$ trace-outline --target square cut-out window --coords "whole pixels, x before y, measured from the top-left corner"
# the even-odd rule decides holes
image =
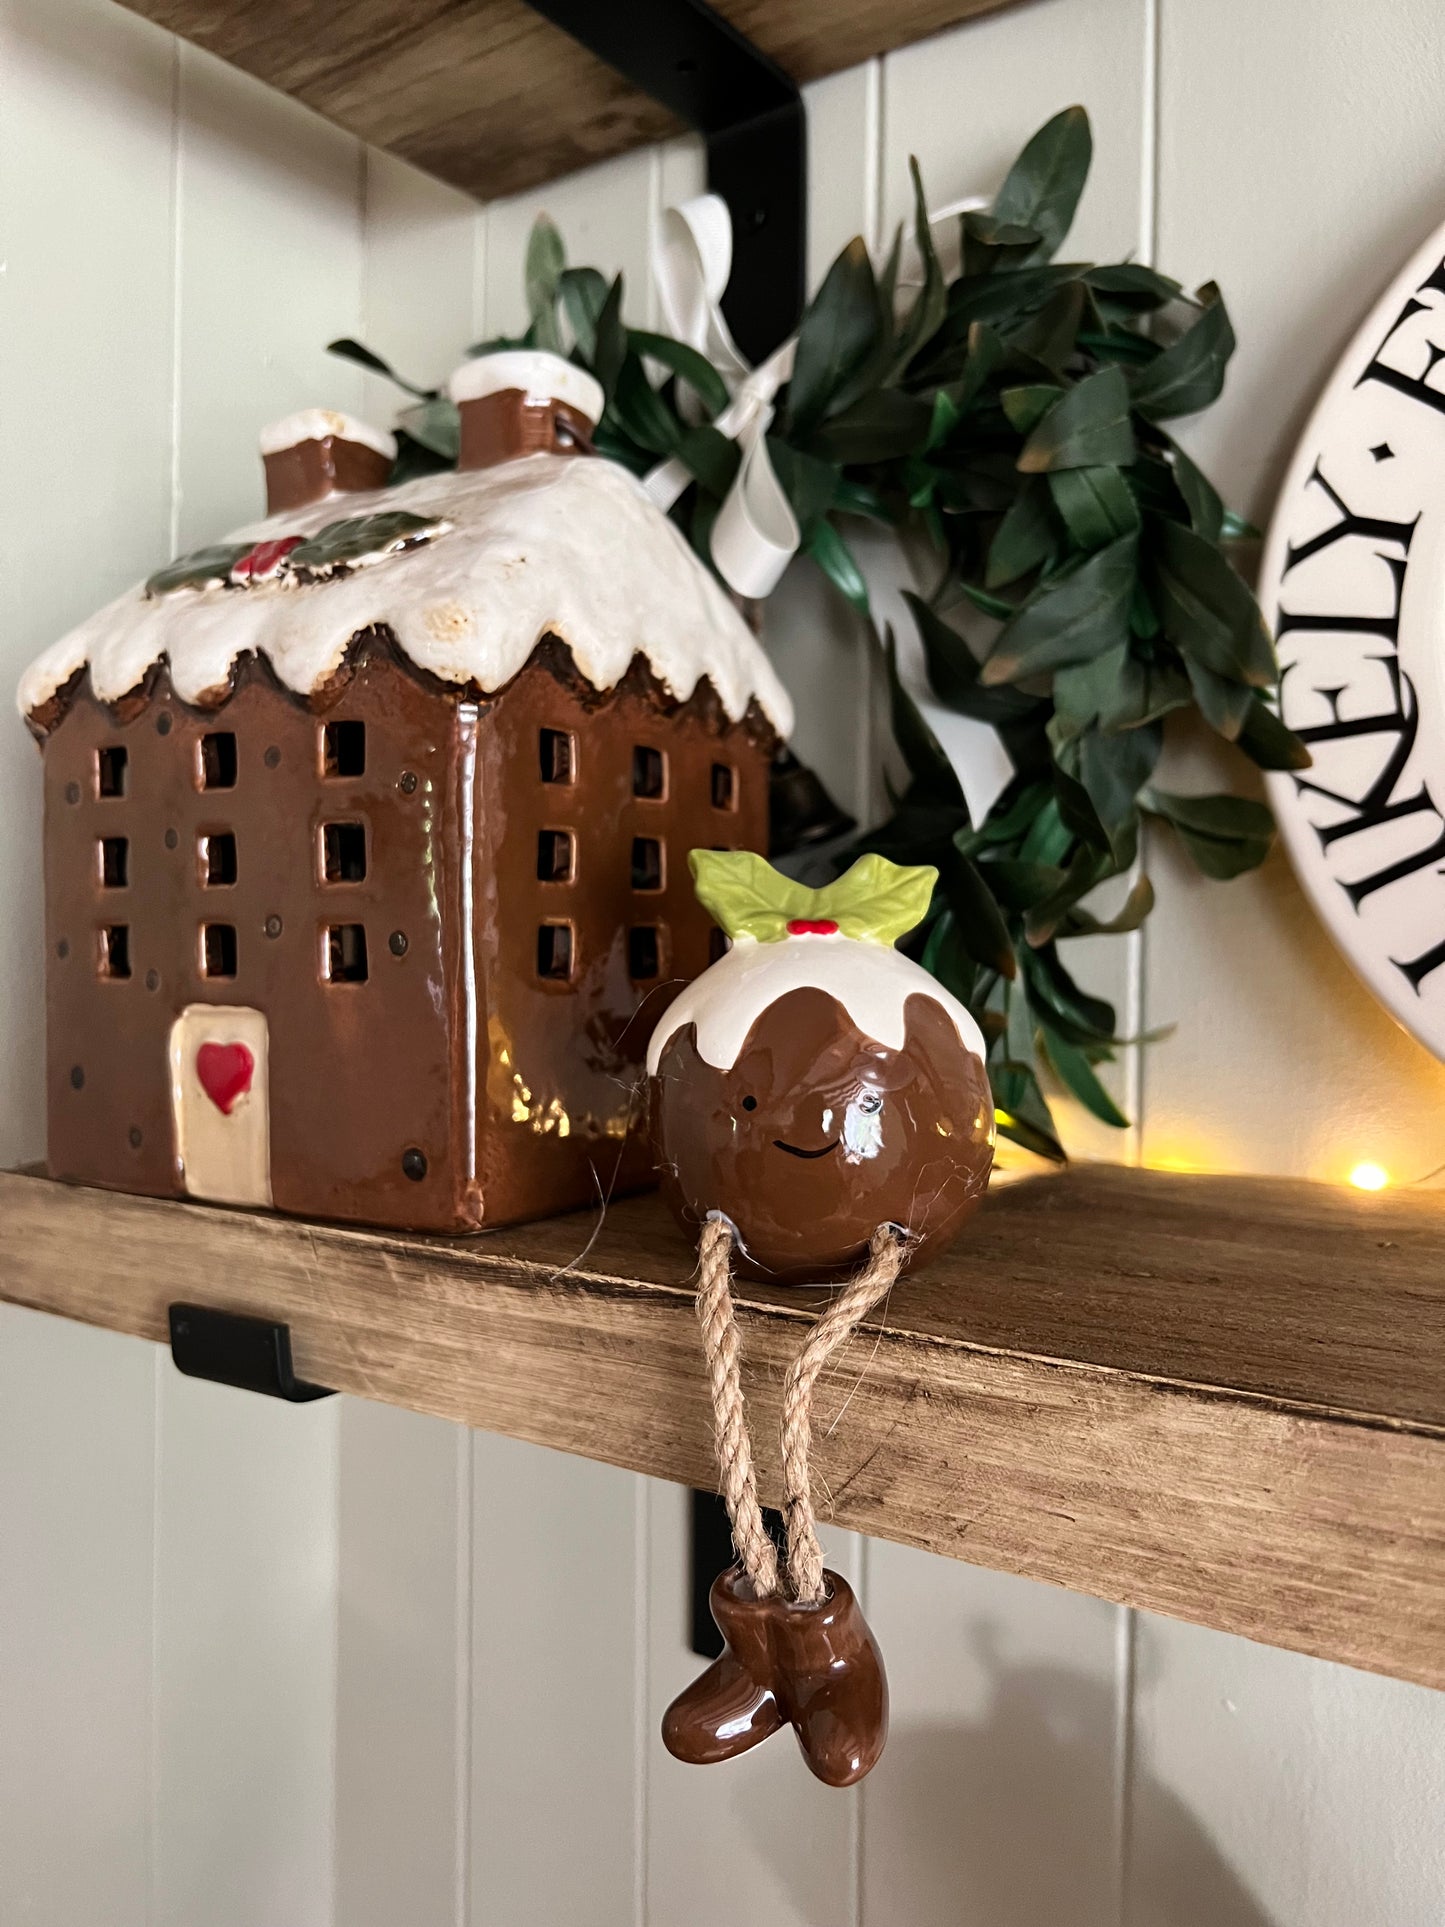
[[[233,924],[216,922],[202,925],[202,971],[207,978],[230,979],[236,977],[238,953],[236,928]]]
[[[237,882],[237,851],[235,834],[230,832],[216,832],[201,836],[199,847],[202,881],[206,887],[231,886]]]
[[[115,980],[129,979],[132,974],[129,947],[129,926],[122,924],[102,927],[100,934],[99,959],[99,972],[102,977]]]
[[[108,889],[125,888],[128,882],[128,838],[113,836],[100,839],[100,871],[102,886]]]
[[[541,780],[549,784],[572,784],[576,777],[575,741],[569,732],[544,727],[539,733],[539,757]]]
[[[573,934],[571,925],[564,923],[544,923],[538,928],[537,949],[537,969],[539,977],[553,981],[566,981],[571,978],[573,966]]]
[[[717,962],[726,955],[729,948],[728,938],[721,928],[714,926],[709,933],[708,959],[710,965]]]
[[[368,960],[365,927],[360,924],[341,924],[327,927],[325,934],[325,975],[329,982],[364,983],[368,978]]]
[[[650,837],[635,837],[632,842],[631,859],[631,885],[634,891],[649,892],[660,891],[663,887],[663,853],[661,840]]]
[[[234,788],[236,783],[238,764],[236,736],[232,731],[206,733],[200,740],[200,781],[202,789],[210,791]]]
[[[661,933],[657,926],[637,926],[630,929],[628,935],[628,964],[630,977],[635,981],[650,981],[659,977],[661,965]]]
[[[116,745],[102,748],[97,751],[96,778],[98,796],[108,798],[117,798],[126,795],[128,784],[128,751],[124,746]]]
[[[714,808],[729,811],[736,810],[738,794],[737,772],[734,766],[716,761],[711,768],[711,800]]]
[[[633,752],[632,786],[634,796],[651,800],[662,800],[666,791],[666,758],[662,751],[646,746],[635,746]]]
[[[321,732],[322,772],[327,779],[360,778],[366,771],[366,736],[364,723],[352,720],[342,720],[325,724]]]
[[[539,832],[538,842],[537,873],[539,880],[550,882],[572,882],[574,877],[574,842],[571,832],[545,829]]]
[[[322,834],[323,879],[329,883],[359,882],[365,879],[367,872],[366,834],[364,824],[357,822],[332,822],[323,825]]]

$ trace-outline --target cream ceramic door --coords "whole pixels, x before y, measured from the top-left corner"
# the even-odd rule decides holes
[[[267,1205],[271,1204],[268,1087],[268,1026],[264,1014],[252,1008],[197,1004],[184,1009],[171,1028],[169,1050],[175,1146],[188,1195],[230,1204]]]

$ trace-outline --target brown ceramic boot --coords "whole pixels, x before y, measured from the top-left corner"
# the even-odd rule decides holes
[[[880,1757],[887,1735],[888,1696],[881,1655],[850,1586],[837,1573],[825,1572],[825,1598],[816,1605],[803,1605],[776,1598],[759,1601],[741,1568],[731,1568],[715,1580],[709,1600],[713,1616],[727,1643],[725,1654],[667,1708],[662,1729],[667,1750],[689,1763],[714,1763],[747,1750],[785,1722],[793,1724],[809,1769],[828,1785],[847,1786],[863,1778]]]

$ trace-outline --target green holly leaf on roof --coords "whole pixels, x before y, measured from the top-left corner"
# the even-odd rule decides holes
[[[435,537],[451,526],[443,519],[423,517],[403,510],[388,512],[330,522],[290,553],[289,566],[316,574],[348,566],[358,566]]]
[[[689,856],[697,898],[730,938],[750,937],[760,942],[778,941],[789,935],[789,923],[833,924],[843,936],[890,946],[924,919],[928,911],[938,873],[933,867],[903,867],[873,853],[859,858],[844,875],[829,885],[814,889],[788,879],[757,854],[696,849]]]
[[[213,545],[190,552],[174,560],[150,576],[145,583],[145,596],[156,597],[185,588],[202,589],[224,585],[229,581],[231,568],[253,546],[248,541],[237,544]]]

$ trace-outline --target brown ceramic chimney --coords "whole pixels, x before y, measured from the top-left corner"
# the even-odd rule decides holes
[[[260,441],[267,487],[267,514],[296,509],[335,494],[375,490],[385,486],[396,456],[395,437],[346,414],[311,408],[293,414],[263,430]]]
[[[591,451],[591,435],[604,410],[604,393],[599,383],[586,371],[550,352],[535,350],[507,350],[467,360],[452,374],[447,391],[459,410],[461,429],[459,469],[475,470],[536,453],[569,454]]]

